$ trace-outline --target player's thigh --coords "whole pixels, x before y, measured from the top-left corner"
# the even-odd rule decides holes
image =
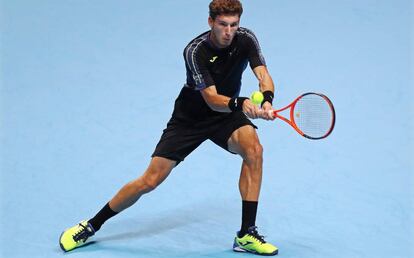
[[[233,132],[228,141],[228,150],[232,152],[236,153],[240,155],[244,158],[251,154],[260,155],[262,151],[262,147],[260,143],[258,135],[255,128],[250,125],[246,125],[239,128]]]
[[[230,140],[233,138],[238,137],[241,131],[242,133],[247,130],[240,128],[248,127],[249,132],[255,133],[256,126],[251,122],[243,112],[233,112],[228,115],[225,120],[217,124],[214,128],[214,134],[208,138],[216,144],[226,150],[234,154],[240,154],[240,150],[239,152],[237,147],[236,149],[233,145],[235,145],[235,140]]]
[[[160,157],[176,161],[176,166],[182,161],[203,142],[207,139],[206,133],[202,130],[199,130],[191,126],[174,123],[169,123],[167,127],[164,131],[151,157]]]

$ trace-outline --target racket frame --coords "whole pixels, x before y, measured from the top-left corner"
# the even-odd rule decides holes
[[[336,116],[334,107],[330,99],[326,96],[324,94],[311,92],[308,92],[303,94],[298,97],[291,103],[285,107],[277,110],[273,110],[273,116],[280,119],[284,121],[290,125],[301,135],[306,138],[314,140],[317,140],[325,138],[331,134],[335,125]],[[318,137],[314,137],[307,135],[299,129],[295,122],[294,109],[296,105],[300,99],[308,95],[317,95],[321,97],[326,101],[329,106],[332,113],[332,122],[330,127],[328,131],[322,136]],[[283,116],[278,114],[279,113],[288,109],[290,108],[289,112],[289,116],[290,120]]]

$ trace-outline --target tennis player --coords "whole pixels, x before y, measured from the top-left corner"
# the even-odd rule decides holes
[[[242,160],[239,188],[242,200],[242,220],[241,227],[234,239],[233,250],[239,252],[248,252],[261,255],[277,255],[278,248],[264,240],[263,236],[259,235],[256,225],[256,217],[262,177],[262,148],[256,132],[257,127],[249,120],[259,118],[267,120],[274,119],[268,112],[259,112],[259,108],[247,98],[239,96],[242,75],[248,64],[257,78],[260,91],[265,95],[261,106],[264,111],[272,110],[274,86],[272,79],[268,72],[257,38],[251,30],[239,27],[240,19],[243,11],[242,4],[237,0],[213,0],[209,6],[208,23],[211,29],[192,40],[185,48],[183,54],[186,68],[187,80],[175,102],[174,111],[153,153],[149,166],[140,177],[126,184],[95,216],[64,231],[60,237],[60,246],[65,252],[81,246],[100,229],[104,222],[134,204],[143,195],[152,191],[165,180],[172,170],[203,142],[209,139],[228,152],[240,155]]]

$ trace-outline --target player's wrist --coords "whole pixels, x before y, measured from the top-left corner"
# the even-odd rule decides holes
[[[263,105],[267,102],[269,102],[271,106],[273,103],[274,93],[271,91],[269,90],[262,92],[263,96],[263,100],[261,104],[261,107],[263,107]]]
[[[267,111],[272,109],[272,104],[269,102],[265,102],[261,105],[261,109]]]
[[[234,97],[230,99],[228,103],[228,107],[232,112],[237,111],[242,111],[243,109],[243,103],[249,98],[245,97]]]

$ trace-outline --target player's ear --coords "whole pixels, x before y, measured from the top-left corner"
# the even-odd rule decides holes
[[[212,17],[210,15],[208,18],[208,23],[211,29],[213,27],[214,21]]]

